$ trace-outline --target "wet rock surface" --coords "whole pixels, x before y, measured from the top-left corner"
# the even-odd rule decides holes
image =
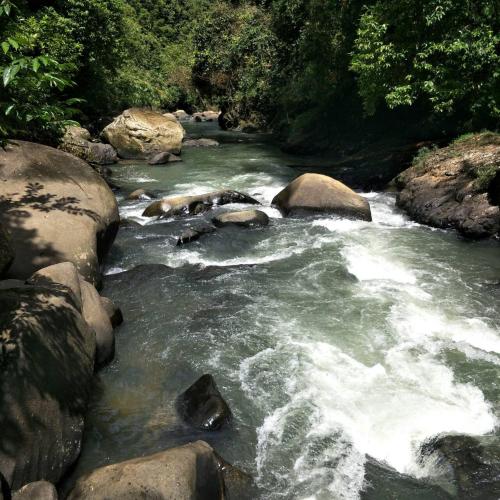
[[[219,429],[230,421],[231,417],[231,412],[227,404],[222,397],[218,389],[214,379],[211,375],[205,374],[199,379],[183,393],[178,397],[177,406],[179,413],[186,422],[199,429],[213,431]]]
[[[269,224],[269,218],[265,212],[257,210],[247,210],[243,211],[226,212],[213,218],[212,221],[215,225],[221,227],[233,225],[245,227],[260,226],[265,226]]]

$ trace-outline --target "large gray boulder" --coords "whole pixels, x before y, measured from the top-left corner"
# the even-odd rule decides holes
[[[275,197],[272,201],[285,215],[308,212],[317,213],[330,213],[345,217],[372,221],[370,206],[367,200],[340,182],[326,175],[307,173],[298,177],[279,193]]]
[[[181,150],[184,130],[175,118],[166,117],[159,113],[144,109],[133,108],[125,111],[103,130],[103,137],[117,150],[119,157],[127,159],[147,159],[156,153],[165,152],[179,154]]]
[[[79,457],[85,415],[94,371],[95,336],[79,312],[72,293],[68,289],[33,285],[26,285],[0,291],[0,471],[14,491],[30,482],[44,479],[56,484]]]
[[[213,206],[217,206],[232,203],[259,204],[259,202],[248,195],[236,191],[226,190],[222,190],[201,195],[187,196],[182,196],[167,198],[157,201],[148,206],[143,213],[144,217],[186,215],[196,215],[210,210]]]
[[[0,222],[0,279],[4,276],[14,259],[14,252],[12,248],[10,237],[7,233]]]
[[[69,495],[67,500],[135,500],[142,498],[161,500],[225,500],[223,477],[218,459],[213,450],[208,444],[202,441],[198,441],[180,447],[174,448],[149,456],[134,459],[100,468],[79,479]]]
[[[76,126],[67,127],[64,135],[61,140],[59,147],[62,150],[72,154],[90,163],[101,165],[115,164],[118,160],[117,152],[110,144],[106,144],[91,141],[90,132],[84,128]]]
[[[85,162],[69,154],[47,146],[21,141],[13,141],[4,149],[0,149],[0,223],[10,232],[15,258],[7,273],[8,277],[26,279],[37,270],[55,263],[69,261],[75,264],[80,274],[89,282],[96,284],[100,281],[100,265],[114,240],[119,224],[118,206],[114,195],[103,179]]]

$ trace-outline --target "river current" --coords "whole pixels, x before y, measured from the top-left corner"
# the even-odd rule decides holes
[[[102,465],[150,453],[201,438],[211,443],[223,457],[254,476],[262,499],[430,499],[455,497],[454,483],[433,463],[420,460],[419,449],[424,442],[440,433],[496,434],[499,411],[500,320],[498,314],[500,263],[497,242],[466,242],[451,231],[436,230],[414,223],[395,207],[395,194],[379,192],[363,193],[371,204],[374,222],[354,221],[326,215],[303,218],[284,218],[271,205],[272,197],[300,172],[290,166],[303,160],[287,156],[263,138],[219,132],[206,125],[191,126],[190,133],[216,136],[224,142],[217,148],[185,149],[182,162],[156,167],[130,162],[113,167],[114,181],[123,189],[118,193],[121,215],[142,225],[121,229],[107,264],[104,292],[121,306],[126,321],[117,332],[117,357],[102,373],[89,417],[78,474]],[[164,196],[205,193],[222,187],[243,191],[258,199],[271,219],[270,226],[256,229],[224,228],[180,248],[175,242],[184,228],[197,225],[204,216],[157,220],[140,217],[149,200],[126,201],[125,194],[140,187]],[[204,373],[212,373],[235,418],[229,428],[212,434],[194,431],[177,420],[174,398]],[[241,209],[243,205],[223,206],[213,212]]]

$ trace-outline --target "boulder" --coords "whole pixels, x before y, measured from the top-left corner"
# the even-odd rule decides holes
[[[191,119],[191,115],[189,115],[186,111],[182,110],[177,110],[173,113],[172,113],[177,119],[178,121],[183,122],[188,121]]]
[[[464,435],[448,435],[446,436],[439,436],[429,441],[422,446],[421,453],[422,458],[432,456],[437,460],[437,464],[443,468],[451,470],[458,488],[458,498],[471,499],[500,499],[500,444],[494,436],[490,443],[486,437],[483,444],[478,438]]]
[[[59,146],[60,149],[76,156],[90,163],[101,165],[107,165],[116,163],[118,159],[116,150],[109,144],[105,144],[98,142],[92,142],[90,134],[86,129],[76,126],[68,126]]]
[[[114,146],[121,158],[130,159],[148,159],[152,154],[163,152],[180,153],[185,130],[178,122],[153,111],[133,108],[125,111],[103,130],[103,135],[107,141]]]
[[[371,211],[368,201],[340,182],[330,177],[319,174],[308,173],[300,176],[293,181],[284,189],[274,197],[272,203],[277,206],[285,215],[309,212],[323,212],[330,213],[345,217],[370,221],[372,220]]]
[[[26,279],[39,269],[55,263],[70,261],[75,264],[79,272],[87,280],[95,284],[100,281],[100,265],[114,240],[119,224],[118,206],[114,194],[99,175],[84,161],[64,152],[47,146],[21,141],[11,141],[4,150],[0,148],[0,222],[10,234],[15,257],[7,273],[8,277]]]
[[[202,235],[211,233],[215,231],[215,228],[212,226],[208,226],[204,227],[194,228],[189,228],[183,232],[180,236],[177,241],[177,246],[179,246],[198,240]]]
[[[166,118],[173,122],[177,122],[178,120],[175,114],[167,112],[168,113],[163,113],[162,115]]]
[[[259,226],[265,226],[269,224],[269,218],[267,214],[259,210],[246,210],[244,211],[226,212],[213,218],[212,221],[215,225],[221,227],[223,226],[234,225],[246,227]]]
[[[489,141],[481,140],[481,134],[468,140],[458,142],[436,151],[429,151],[414,160],[414,165],[395,178],[395,183],[400,192],[397,198],[397,205],[404,210],[415,220],[421,223],[440,228],[454,228],[467,237],[473,238],[498,237],[500,233],[500,152],[500,140],[497,136]]]
[[[195,215],[210,210],[213,206],[217,206],[232,203],[260,204],[258,201],[243,193],[229,190],[222,190],[201,195],[189,196],[181,196],[163,199],[149,205],[143,213],[144,217],[186,215]]]
[[[137,229],[143,227],[140,223],[135,220],[128,218],[126,218],[121,220],[120,224],[120,228],[123,229]]]
[[[207,373],[201,377],[183,393],[178,397],[177,404],[178,412],[185,421],[196,428],[209,431],[218,430],[231,419],[231,412],[227,404],[222,397],[212,376]]]
[[[142,189],[137,189],[130,193],[127,197],[128,200],[151,199],[157,198],[156,197],[153,193],[149,192],[144,189],[140,188]]]
[[[67,500],[135,500],[141,498],[164,500],[222,500],[226,498],[224,492],[224,483],[217,458],[212,448],[202,440],[179,447],[170,449],[156,454],[102,467],[79,479],[69,495]]]
[[[36,482],[30,483],[24,486],[13,495],[13,500],[58,500],[58,496],[57,491],[55,487],[52,483],[45,481],[38,481]]]
[[[179,156],[168,152],[162,152],[154,155],[148,160],[148,164],[151,165],[160,165],[168,163],[183,161],[182,160]]]
[[[197,139],[188,139],[183,142],[183,147],[191,147],[195,148],[204,147],[215,147],[219,146],[219,142],[213,139],[205,138],[201,138]]]
[[[117,327],[123,323],[123,315],[121,309],[110,299],[101,295],[100,299],[103,307],[107,314],[113,328],[113,329]]]
[[[201,112],[197,112],[192,115],[192,119],[197,122],[214,122],[218,121],[219,113],[218,111],[214,111],[209,110]]]
[[[4,276],[12,263],[14,259],[14,253],[11,242],[10,237],[7,233],[0,222],[0,278]]]
[[[75,462],[80,453],[83,425],[94,374],[95,336],[76,307],[71,293],[52,287],[48,288],[32,285],[0,291],[0,469],[13,491],[30,482],[44,479],[56,484]]]
[[[95,333],[96,343],[96,366],[101,367],[113,359],[115,351],[115,339],[110,318],[107,311],[104,307],[99,294],[93,285],[80,278],[81,295],[82,299],[82,315],[89,327],[93,329]]]
[[[216,453],[216,457],[217,457],[224,482],[226,496],[228,500],[254,500],[262,497],[259,494],[257,486],[252,477],[248,474],[229,463],[224,460],[221,456]]]
[[[74,264],[70,262],[65,262],[46,267],[36,272],[26,282],[30,284],[48,287],[58,287],[62,285],[66,290],[72,293],[77,309],[82,313],[82,303],[81,278]]]

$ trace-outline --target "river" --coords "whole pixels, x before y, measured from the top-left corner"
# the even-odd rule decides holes
[[[371,204],[374,222],[354,221],[326,215],[303,218],[284,218],[270,205],[272,197],[299,173],[292,166],[304,160],[285,155],[264,138],[216,131],[214,126],[192,125],[189,132],[218,137],[223,143],[217,148],[185,149],[182,163],[156,167],[130,162],[113,167],[114,180],[122,189],[119,196],[121,216],[141,223],[141,227],[121,229],[107,263],[104,294],[119,303],[126,321],[117,332],[117,356],[113,363],[102,371],[89,416],[78,474],[102,465],[150,453],[196,439],[208,440],[224,458],[255,476],[262,499],[429,499],[454,497],[454,486],[432,463],[419,461],[419,448],[426,440],[441,433],[495,434],[499,407],[500,320],[498,314],[500,266],[497,242],[466,242],[451,231],[435,230],[412,222],[395,207],[395,194],[378,192],[364,193]],[[188,245],[176,247],[176,238],[188,225],[197,224],[202,216],[151,221],[140,216],[148,201],[127,201],[122,195],[142,186],[163,196],[204,193],[223,187],[243,191],[258,199],[271,219],[270,226],[256,229],[224,228]],[[229,428],[212,434],[194,431],[179,422],[174,409],[174,398],[204,373],[212,373],[235,418]],[[169,267],[147,266],[130,273],[120,273],[143,264],[162,264]],[[221,212],[242,205],[220,207]]]

